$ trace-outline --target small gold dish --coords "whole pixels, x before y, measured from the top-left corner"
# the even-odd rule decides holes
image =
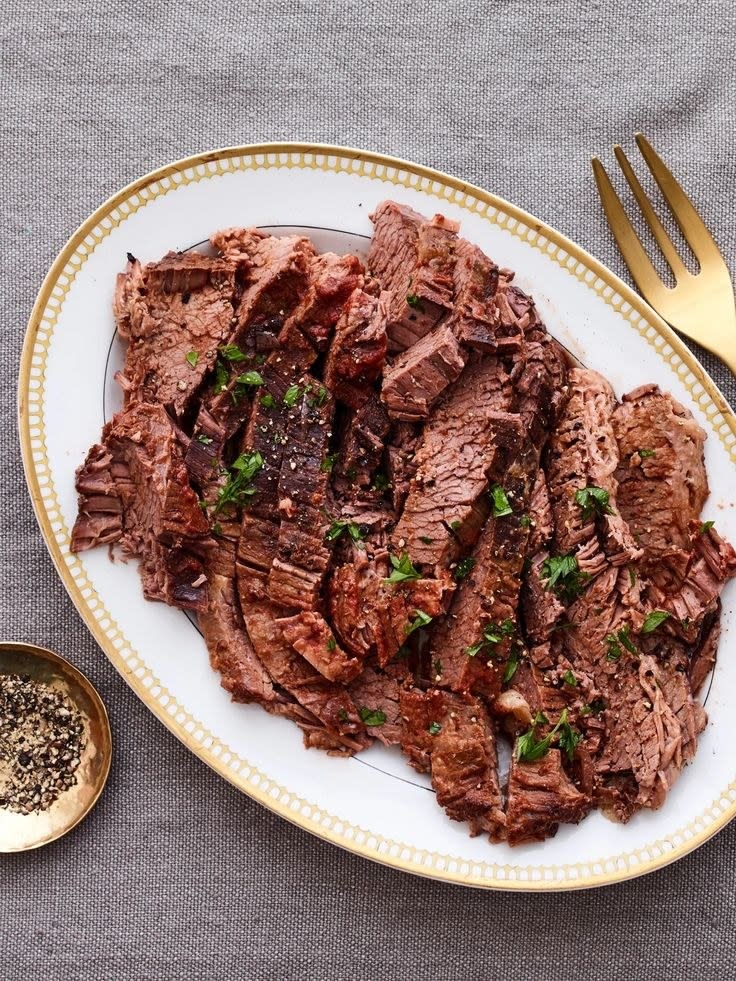
[[[0,807],[0,852],[15,852],[33,849],[58,839],[77,825],[89,812],[98,800],[109,774],[112,749],[110,725],[105,707],[96,690],[85,676],[61,656],[40,647],[23,643],[0,642],[0,675],[15,675],[26,676],[61,693],[74,703],[82,718],[85,729],[85,746],[75,773],[76,783],[63,793],[45,810],[22,815]]]

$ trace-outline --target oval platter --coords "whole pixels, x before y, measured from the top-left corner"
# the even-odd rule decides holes
[[[369,215],[379,201],[390,197],[430,215],[438,211],[461,222],[462,234],[516,274],[516,282],[533,296],[548,328],[579,360],[607,375],[618,395],[645,382],[657,382],[691,410],[708,435],[705,457],[712,491],[704,512],[731,541],[736,541],[736,521],[731,494],[736,458],[736,421],[722,395],[689,350],[637,295],[591,256],[552,229],[494,195],[427,168],[369,152],[320,145],[268,144],[224,149],[185,159],[153,172],[115,194],[76,231],[50,268],[32,312],[23,349],[19,383],[20,436],[27,482],[41,531],[65,588],[105,654],[147,707],[190,749],[243,792],[304,829],[367,858],[413,873],[466,885],[520,891],[564,890],[613,883],[653,870],[689,852],[725,825],[736,814],[736,758],[719,732],[730,730],[736,674],[733,582],[724,590],[723,634],[706,704],[710,721],[695,759],[683,774],[660,811],[639,814],[625,827],[594,813],[577,827],[562,827],[553,840],[514,848],[468,837],[466,826],[450,821],[435,803],[429,782],[408,767],[398,752],[377,747],[346,761],[303,749],[298,728],[255,707],[232,703],[209,666],[206,649],[194,622],[182,612],[143,600],[135,563],[111,562],[104,548],[77,556],[68,549],[76,508],[74,471],[120,401],[112,376],[123,361],[111,311],[114,281],[129,251],[145,262],[202,243],[216,228],[256,224],[278,233],[304,229],[321,249],[365,251],[371,231]]]

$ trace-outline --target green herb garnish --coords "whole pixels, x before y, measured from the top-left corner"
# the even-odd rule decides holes
[[[406,297],[406,301],[409,306],[422,312],[424,309],[422,305],[421,301],[419,297],[416,293],[409,293]]]
[[[215,393],[218,394],[225,390],[227,387],[229,379],[229,372],[225,365],[218,359],[215,366],[214,389]]]
[[[210,445],[213,441],[213,439],[205,434],[199,434],[195,439],[196,442],[205,445]]]
[[[190,351],[185,355],[185,359],[193,369],[196,366],[199,360],[199,353],[196,351]]]
[[[415,619],[405,627],[405,634],[408,636],[416,630],[420,628],[428,626],[432,622],[433,618],[420,609],[417,609]]]
[[[272,394],[268,393],[259,398],[260,403],[264,408],[269,409],[274,408],[276,404],[275,400]]]
[[[391,482],[385,474],[378,472],[374,478],[372,489],[378,492],[383,493],[392,487]]]
[[[453,577],[458,583],[464,579],[469,575],[476,563],[476,559],[469,557],[459,561],[453,573]]]
[[[301,388],[297,385],[291,385],[286,391],[283,398],[283,402],[289,407],[293,407],[301,396],[302,392]]]
[[[597,515],[612,515],[614,513],[609,504],[609,492],[599,487],[591,485],[576,491],[574,497],[575,502],[580,506],[583,520],[587,522]]]
[[[363,706],[359,711],[360,717],[364,724],[371,727],[379,726],[384,724],[386,720],[386,715],[382,710],[378,709],[373,710]]]
[[[235,379],[236,385],[249,386],[259,386],[265,383],[260,373],[254,370],[251,370],[242,374]]]
[[[526,528],[530,527],[532,523],[531,517],[528,515],[522,515],[519,521],[519,526]]]
[[[347,520],[335,520],[325,534],[325,540],[331,542],[336,541],[345,531],[356,544],[358,548],[364,548],[362,541],[364,536],[359,526],[356,524]]]
[[[507,618],[500,625],[494,622],[488,623],[484,629],[482,639],[477,643],[467,648],[465,652],[469,656],[476,656],[481,649],[485,647],[494,647],[513,634],[515,629],[515,625],[513,621]]]
[[[578,684],[578,680],[572,671],[568,668],[563,675],[563,679],[565,683],[575,688]]]
[[[519,661],[519,654],[518,649],[515,645],[511,651],[510,656],[506,664],[503,675],[502,683],[506,683],[512,679],[518,669]]]
[[[699,530],[699,534],[702,535],[707,533],[714,526],[715,522],[714,520],[708,520],[708,521],[701,523]]]
[[[582,736],[572,728],[568,721],[568,711],[564,709],[554,727],[548,735],[541,739],[537,738],[535,729],[537,725],[547,721],[545,717],[539,714],[535,717],[532,727],[528,731],[517,738],[514,752],[518,762],[530,762],[542,758],[549,750],[556,736],[559,745],[571,759],[575,749]]]
[[[589,575],[579,569],[577,558],[573,555],[564,555],[560,556],[551,556],[542,563],[541,570],[542,578],[546,579],[545,588],[554,592],[557,597],[567,602],[572,602],[582,591],[585,584],[589,580]]]
[[[335,463],[338,457],[338,454],[332,454],[327,456],[320,462],[320,471],[326,473],[331,473],[333,469]]]
[[[219,513],[226,505],[234,505],[243,506],[255,492],[255,488],[251,486],[253,478],[263,465],[263,460],[259,452],[241,454],[231,465],[227,481],[220,490],[214,508],[214,514]]]
[[[504,489],[501,485],[497,484],[491,488],[489,492],[492,502],[492,512],[494,519],[511,515],[513,512],[506,493]]]
[[[244,360],[248,357],[236,344],[229,344],[218,348],[219,354],[228,361],[232,362],[236,362]]]
[[[390,555],[390,559],[392,570],[390,576],[383,582],[390,583],[398,583],[406,581],[421,579],[421,574],[413,565],[407,552],[403,552],[399,558],[394,555]]]
[[[326,642],[326,648],[328,652],[333,652],[336,648],[336,640],[332,635]]]
[[[652,449],[648,449],[644,448],[645,449],[639,449],[638,452],[639,456],[643,459],[651,457],[656,456],[656,451]]]
[[[660,610],[656,610],[648,614],[644,621],[641,630],[641,634],[647,634],[652,632],[658,628],[664,621],[670,617],[670,613]]]
[[[629,566],[628,571],[629,581],[631,586],[635,585],[637,580],[637,575],[636,571],[633,567]]]
[[[437,722],[432,722],[428,728],[429,735],[435,736],[441,732],[442,726]]]

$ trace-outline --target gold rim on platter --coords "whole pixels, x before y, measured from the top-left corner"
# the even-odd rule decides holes
[[[298,168],[363,175],[401,187],[426,190],[501,227],[541,252],[595,293],[633,327],[678,374],[732,460],[736,463],[736,419],[721,393],[687,347],[638,295],[587,252],[548,226],[495,195],[437,171],[385,155],[329,145],[294,143],[275,143],[226,148],[188,157],[146,174],[109,198],[75,231],[50,268],[32,310],[22,351],[18,396],[19,427],[24,468],[35,513],[54,564],[79,613],[110,660],[143,702],[185,745],[231,783],[279,815],[322,838],[372,860],[413,873],[469,886],[524,891],[558,891],[604,885],[632,878],[668,864],[702,844],[736,816],[736,780],[723,790],[696,819],[667,837],[628,853],[579,864],[521,866],[477,861],[432,852],[386,838],[346,822],[284,788],[236,754],[212,734],[167,691],[133,649],[87,579],[81,562],[68,551],[69,534],[61,515],[46,454],[43,406],[46,355],[57,317],[77,273],[99,242],[146,203],[181,186],[242,170]]]

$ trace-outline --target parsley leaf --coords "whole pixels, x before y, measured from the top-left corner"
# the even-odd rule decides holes
[[[420,609],[417,609],[415,618],[411,623],[406,625],[405,630],[406,637],[417,629],[428,626],[432,622],[433,618]]]
[[[713,519],[708,521],[704,522],[700,525],[699,534],[702,535],[708,532],[714,526],[715,522]]]
[[[235,381],[237,385],[250,386],[259,386],[265,383],[264,382],[263,378],[259,372],[251,370],[237,377]]]
[[[573,759],[575,748],[582,739],[582,735],[570,725],[566,718],[565,721],[561,724],[558,737],[558,744],[561,750],[565,751],[569,760]]]
[[[338,712],[338,719],[343,722],[348,722],[348,715],[345,709],[340,709]]]
[[[333,635],[326,641],[326,648],[328,652],[333,652],[336,648],[336,641]]]
[[[589,521],[597,515],[615,514],[609,504],[609,492],[597,486],[591,485],[576,491],[574,497],[575,502],[580,506],[582,513],[582,517],[585,522]]]
[[[453,578],[458,582],[459,582],[466,578],[472,570],[476,562],[475,558],[469,557],[458,562],[453,574]]]
[[[489,492],[492,502],[492,512],[494,519],[511,515],[513,512],[506,493],[504,489],[501,485],[497,484],[491,488]]]
[[[375,474],[372,490],[383,493],[392,487],[391,482],[385,474],[379,472]]]
[[[214,389],[216,394],[220,393],[226,389],[229,381],[229,372],[225,365],[218,359],[215,366]]]
[[[658,628],[664,621],[670,617],[670,613],[660,610],[656,610],[648,614],[642,626],[641,631],[642,634],[647,634],[652,632]]]
[[[409,306],[422,312],[424,311],[424,308],[419,297],[416,293],[408,293],[406,297],[406,301]]]
[[[199,360],[199,353],[193,350],[189,352],[185,355],[185,359],[193,369],[196,366]]]
[[[228,361],[235,362],[245,360],[247,357],[237,345],[233,344],[218,347],[219,354]]]
[[[421,574],[413,565],[407,552],[402,552],[400,558],[390,554],[390,559],[392,570],[390,576],[383,582],[390,583],[397,583],[421,578]]]
[[[637,575],[636,571],[633,567],[629,566],[628,571],[629,581],[631,586],[635,585],[637,580]]]
[[[195,439],[196,442],[205,445],[210,445],[213,441],[213,439],[205,434],[201,433]]]
[[[641,459],[645,459],[651,457],[656,456],[656,451],[652,449],[642,448],[644,449],[639,449],[638,453]]]
[[[500,624],[493,622],[489,622],[484,629],[482,639],[477,643],[466,648],[465,653],[469,656],[476,656],[481,649],[487,646],[494,647],[513,634],[515,630],[515,625],[513,621],[507,618]]]
[[[533,722],[532,727],[528,731],[517,738],[514,752],[518,762],[530,762],[541,758],[548,752],[556,735],[560,746],[571,759],[577,745],[581,738],[580,733],[573,729],[568,720],[568,710],[564,709],[554,727],[548,735],[541,739],[537,738],[535,730],[536,726],[542,722],[547,722],[546,718],[538,713]]]
[[[384,724],[386,720],[386,715],[382,710],[378,709],[373,710],[363,706],[359,711],[360,717],[364,724],[370,727],[380,726]]]
[[[255,488],[251,486],[252,479],[263,465],[263,459],[258,451],[251,453],[243,453],[235,460],[231,466],[227,481],[220,489],[213,513],[218,514],[226,505],[244,505],[255,492]]]
[[[502,679],[502,683],[505,683],[511,680],[517,671],[519,663],[519,657],[518,648],[514,646],[505,667]]]
[[[331,473],[333,469],[335,463],[338,457],[337,453],[333,454],[329,454],[321,461],[320,466],[320,471],[326,473]]]
[[[622,646],[628,651],[634,655],[638,655],[638,650],[631,639],[630,634],[629,626],[625,625],[614,634],[609,634],[604,638],[608,646],[607,661],[618,661],[622,655]]]
[[[428,728],[428,731],[430,735],[434,736],[440,733],[442,728],[441,724],[437,722],[432,722]]]
[[[526,528],[530,527],[532,523],[532,518],[528,515],[523,515],[519,520],[519,526]]]
[[[261,397],[259,401],[262,406],[267,409],[273,408],[276,404],[274,397],[271,393],[267,393],[267,394]]]
[[[326,541],[330,542],[335,541],[346,531],[351,539],[356,543],[357,547],[363,549],[364,545],[362,543],[364,536],[359,526],[356,524],[347,520],[335,520],[325,534]]]
[[[301,396],[302,391],[298,385],[291,385],[286,391],[283,398],[283,403],[290,407],[293,407]]]
[[[542,563],[541,570],[542,578],[547,580],[545,588],[554,592],[557,597],[567,602],[572,602],[582,591],[585,584],[589,580],[589,575],[579,569],[577,558],[573,555],[564,555],[560,556],[551,556]]]
[[[420,536],[420,541],[425,544],[429,545],[433,544],[434,540],[433,538],[426,536]]]
[[[578,685],[578,681],[576,677],[572,671],[569,669],[564,672],[563,678],[564,682],[569,685],[575,687]]]

